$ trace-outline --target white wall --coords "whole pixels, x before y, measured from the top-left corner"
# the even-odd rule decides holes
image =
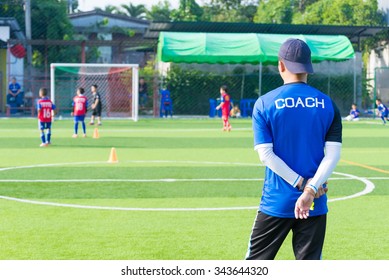
[[[19,59],[15,57],[9,52],[9,64],[7,65],[7,69],[8,85],[11,81],[11,77],[15,77],[17,81],[21,86],[23,91],[25,90],[24,87],[24,59]]]

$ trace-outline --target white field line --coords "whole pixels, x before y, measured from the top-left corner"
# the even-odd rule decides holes
[[[126,160],[124,161],[120,161],[120,163],[150,163],[183,164],[195,164],[218,165],[228,165],[249,166],[265,166],[260,163],[251,163],[229,162],[223,162],[201,161],[183,161],[161,160]],[[74,162],[62,163],[40,164],[24,166],[20,166],[6,167],[0,168],[0,172],[5,171],[21,169],[26,169],[44,167],[52,167],[68,165],[74,165],[99,164],[107,164],[107,161],[95,161],[91,162]]]
[[[65,182],[74,183],[78,183],[101,182],[114,182],[112,183],[121,182],[137,182],[141,183],[158,182],[168,183],[183,182],[227,182],[250,181],[263,181],[263,178],[197,178],[185,179],[163,178],[157,179],[0,179],[0,183],[55,183],[67,183]],[[389,180],[389,177],[357,177],[361,179],[374,180]],[[334,177],[329,179],[329,181],[338,180],[355,180],[355,178],[350,178]]]
[[[248,210],[257,209],[258,206],[227,207],[203,208],[150,208],[118,207],[98,206],[84,205],[72,204],[60,203],[23,199],[5,196],[0,196],[0,200],[1,199],[31,204],[40,205],[52,206],[57,207],[63,207],[83,209],[107,210],[126,211],[220,211],[243,210]],[[357,180],[365,183],[365,187],[362,191],[349,196],[331,199],[328,200],[328,202],[351,199],[365,195],[373,191],[375,186],[372,182],[365,178],[363,178],[349,174],[344,173],[334,172],[334,174],[340,175],[345,177],[349,179]],[[4,168],[0,169],[0,171],[25,168],[30,168],[39,167],[31,165],[27,167],[26,166],[22,166],[14,168]],[[260,180],[258,179],[240,179],[237,181],[248,180]],[[57,166],[60,164],[50,164],[44,166]],[[185,179],[188,180],[199,180],[197,179]],[[68,165],[74,164],[76,163],[68,163]],[[178,179],[168,179],[171,180],[180,180]],[[199,179],[202,180],[208,180],[206,179]],[[177,161],[173,161],[177,163]]]
[[[259,178],[210,178],[184,179],[163,178],[159,179],[46,179],[48,180],[43,179],[27,180],[29,179],[24,180],[12,179],[6,179],[0,180],[0,182],[10,182],[34,183],[38,182],[47,183],[73,182],[79,183],[94,182],[139,182],[141,183],[156,182],[170,183],[179,182],[227,182],[232,181],[230,182],[239,181],[262,181],[265,179]]]
[[[196,132],[202,132],[207,131],[212,132],[212,131],[220,133],[221,129],[222,128],[207,128],[179,129],[158,129],[158,128],[150,130],[144,129],[111,129],[99,128],[99,131],[107,132],[122,133],[152,133],[154,134],[159,132],[163,133],[168,132],[189,132],[187,133]],[[233,128],[233,131],[252,131],[252,127],[242,127],[240,128]],[[12,129],[0,129],[1,132],[16,132],[16,130]],[[56,131],[66,131],[69,129],[67,128],[56,128]],[[34,130],[30,130],[31,133],[36,131]]]

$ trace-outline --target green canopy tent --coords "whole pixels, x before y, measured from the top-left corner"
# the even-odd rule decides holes
[[[342,35],[327,36],[321,35],[308,35],[274,34],[242,33],[202,33],[180,32],[161,32],[159,36],[158,51],[158,60],[163,62],[186,63],[232,64],[259,64],[259,90],[261,91],[262,64],[276,64],[278,60],[278,52],[281,44],[289,38],[298,38],[306,42],[309,46],[312,52],[312,62],[318,62],[327,60],[334,61],[344,61],[355,57],[353,48],[348,38]]]
[[[158,52],[158,58],[162,61],[166,62],[187,63],[195,63],[242,64],[276,63],[278,60],[278,51],[282,43],[289,38],[298,38],[306,42],[312,50],[312,60],[315,62],[326,60],[338,61],[350,59],[354,58],[354,50],[348,38],[342,35],[332,36],[310,35],[299,35],[240,33],[197,33],[175,32],[161,32],[159,37]]]

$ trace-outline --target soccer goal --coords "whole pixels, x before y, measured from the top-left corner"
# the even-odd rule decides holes
[[[85,93],[88,99],[89,106],[93,103],[93,97],[91,91],[91,86],[96,85],[101,98],[103,116],[115,118],[130,118],[136,122],[138,119],[138,75],[139,65],[135,64],[89,64],[67,63],[52,63],[50,76],[51,80],[51,98],[57,108],[57,115],[62,116],[70,115],[72,108],[72,99],[76,94],[77,88],[81,87],[85,89]]]

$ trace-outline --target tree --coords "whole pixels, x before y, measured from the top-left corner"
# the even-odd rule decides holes
[[[208,3],[208,5],[216,7],[223,10],[228,10],[239,9],[239,8],[244,1],[240,0],[209,0]]]
[[[133,5],[131,2],[128,6],[124,4],[120,6],[124,9],[126,15],[127,15],[134,18],[145,19],[146,17],[146,9],[144,5]]]
[[[73,39],[74,33],[73,27],[67,15],[67,0],[60,1],[54,0],[33,0],[31,7],[32,33],[32,39],[39,39],[48,40],[52,39],[59,40],[69,40]],[[43,56],[49,62],[71,62],[79,59],[79,51],[75,48],[66,48],[59,46],[53,46],[46,50],[43,46],[41,47],[34,47],[33,52],[33,65],[38,67],[43,66]]]
[[[258,5],[258,1],[252,0],[208,0],[203,7],[204,12],[201,20],[215,22],[213,21],[222,22],[253,22],[254,17],[256,13]]]
[[[103,9],[99,7],[95,7],[96,12],[97,11],[100,11],[112,14],[123,14],[118,7],[111,5],[106,5]]]
[[[157,21],[170,21],[171,19],[171,14],[172,10],[171,10],[169,1],[167,0],[162,1],[164,2],[159,1],[157,5],[152,5],[150,11],[147,11],[147,16],[146,14],[147,19]]]
[[[296,14],[292,23],[311,24],[343,25],[364,25],[373,26],[382,24],[383,15],[378,10],[378,5],[377,0],[320,0],[307,7],[303,14]]]
[[[200,20],[203,13],[203,11],[201,7],[197,4],[195,0],[180,0],[179,8],[177,10],[173,10],[172,14],[171,18],[175,21],[196,21]]]
[[[293,13],[293,0],[270,0],[266,1],[261,1],[258,7],[257,13],[256,13],[254,18],[254,22],[259,23],[271,23],[284,24],[288,24],[292,23]]]
[[[73,13],[78,10],[79,3],[78,2],[80,1],[76,0],[67,0],[68,4],[68,11],[69,13]]]
[[[0,17],[14,17],[18,22],[20,26],[24,30],[25,21],[24,16],[24,0],[15,1],[13,0],[8,0],[2,1],[0,2],[2,2],[0,6]]]
[[[298,5],[294,7],[296,11],[296,7],[298,11],[299,12],[301,13],[305,11],[306,7],[320,0],[298,0]],[[295,5],[297,4],[292,2],[293,5]],[[295,0],[294,2],[296,2]]]

